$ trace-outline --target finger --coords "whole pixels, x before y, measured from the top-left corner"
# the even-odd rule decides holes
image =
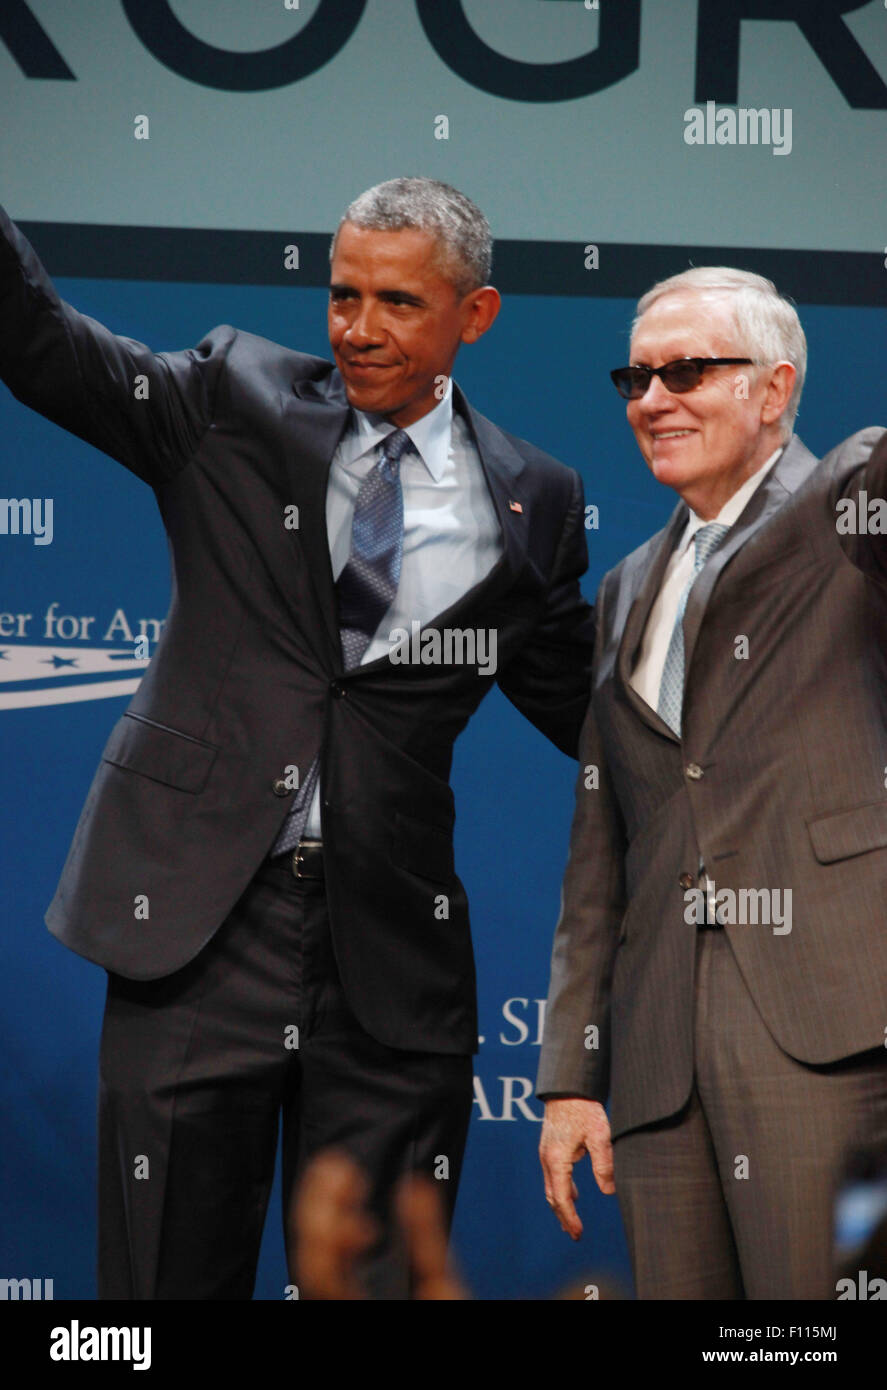
[[[574,1200],[578,1193],[572,1178],[572,1162],[568,1159],[555,1160],[550,1155],[543,1159],[543,1167],[545,1174],[545,1195],[563,1230],[575,1240],[579,1239],[583,1228],[575,1206]]]

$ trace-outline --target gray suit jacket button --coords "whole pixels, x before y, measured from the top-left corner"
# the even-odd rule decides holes
[[[678,882],[681,888],[685,890],[693,888],[695,884],[695,878],[691,873],[685,872],[680,875]]]
[[[287,785],[287,781],[282,778],[278,778],[273,782],[272,787],[274,794],[281,797],[289,795],[291,788]]]
[[[704,775],[703,769],[697,763],[689,763],[685,769],[687,777],[693,780],[700,780]]]

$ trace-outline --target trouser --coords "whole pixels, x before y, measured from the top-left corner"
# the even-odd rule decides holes
[[[677,1115],[618,1137],[614,1144],[615,1183],[627,1235],[637,1294],[640,1299],[835,1299],[834,1206],[846,1164],[855,1150],[887,1156],[887,1050],[881,1047],[829,1065],[808,1066],[791,1059],[774,1041],[749,994],[723,929],[698,932],[696,968],[695,1075],[690,1101]]]
[[[329,1146],[340,1148],[356,1160],[369,1179],[369,1206],[384,1230],[362,1273],[371,1297],[408,1298],[408,1279],[388,1213],[392,1187],[407,1170],[447,1177],[439,1182],[447,1222],[452,1216],[471,1107],[472,1058],[391,1049],[365,1033],[347,1003],[337,972],[322,881],[294,878],[288,857],[265,862],[222,926],[194,960],[170,976],[141,983],[110,974],[100,1053],[99,1122],[99,1299],[250,1299],[280,1132],[285,1236],[290,1283],[296,1280],[290,1213],[295,1185],[308,1158]]]

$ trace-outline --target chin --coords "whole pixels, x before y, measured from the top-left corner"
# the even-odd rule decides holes
[[[379,412],[384,410],[384,404],[380,404],[376,393],[365,386],[345,383],[346,394],[350,404],[361,410]]]
[[[691,481],[693,475],[691,471],[671,461],[662,461],[650,467],[654,477],[661,485],[679,491]]]
[[[655,478],[659,481],[671,486],[691,481],[697,470],[692,460],[686,457],[686,451],[677,451],[673,453],[660,453],[656,455],[650,455],[649,466]]]

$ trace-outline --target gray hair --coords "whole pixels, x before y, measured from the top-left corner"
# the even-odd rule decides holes
[[[400,177],[375,185],[361,194],[346,208],[330,246],[330,260],[332,260],[339,229],[347,221],[358,227],[377,230],[397,230],[412,228],[429,233],[438,241],[441,253],[442,269],[460,296],[489,282],[492,257],[492,238],[488,221],[480,210],[468,197],[446,183],[423,177]]]
[[[652,305],[665,295],[685,290],[731,295],[730,304],[739,350],[761,364],[771,364],[781,360],[789,361],[797,370],[791,395],[781,418],[785,439],[790,436],[797,413],[806,373],[807,347],[805,335],[793,303],[778,292],[773,282],[760,275],[730,267],[699,267],[689,269],[657,283],[639,299],[631,332],[633,336],[641,318]]]

